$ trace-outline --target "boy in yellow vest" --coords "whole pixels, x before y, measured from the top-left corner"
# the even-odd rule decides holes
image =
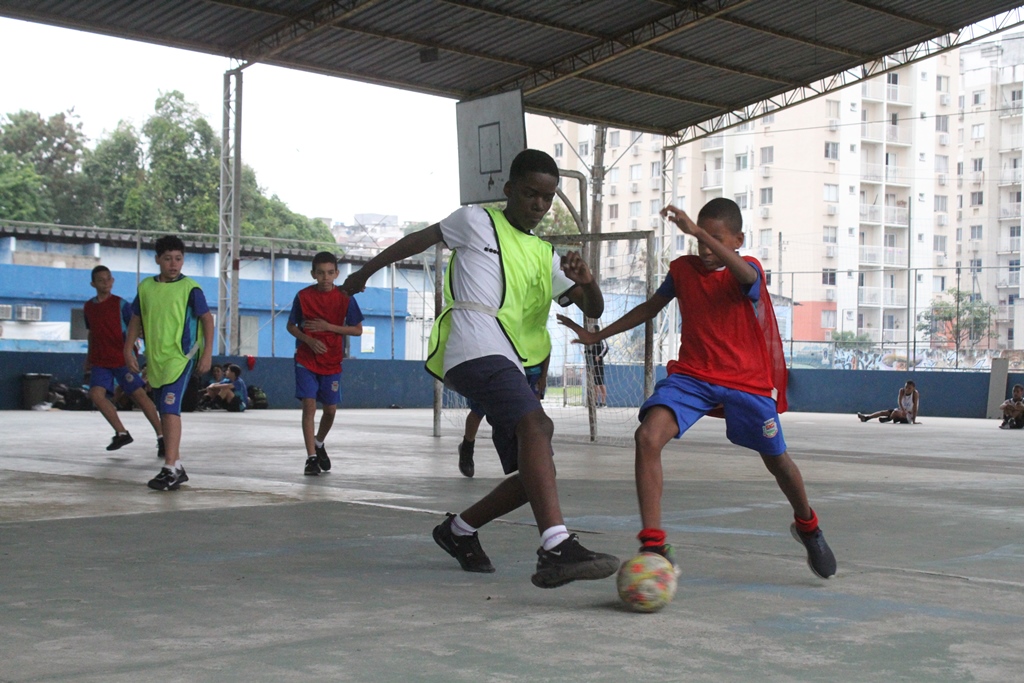
[[[533,584],[542,588],[553,588],[580,579],[601,579],[614,574],[620,564],[616,557],[587,550],[566,528],[559,505],[551,446],[553,425],[527,381],[524,369],[545,361],[552,345],[545,326],[552,298],[564,306],[574,302],[588,317],[600,317],[604,307],[603,296],[586,263],[574,251],[559,259],[550,245],[531,233],[550,209],[560,176],[552,157],[536,150],[524,150],[513,161],[504,191],[508,201],[503,211],[472,206],[461,207],[441,222],[402,238],[349,277],[342,287],[352,295],[362,291],[371,275],[390,264],[419,253],[442,241],[453,253],[446,273],[444,310],[438,315],[431,333],[427,370],[454,390],[479,405],[493,428],[493,441],[507,477],[493,491],[458,515],[451,514],[433,530],[434,540],[468,572],[496,571],[479,543],[477,529],[529,502],[540,531],[541,544]]]
[[[189,479],[180,462],[181,418],[181,399],[194,368],[202,375],[211,368],[214,327],[213,317],[199,284],[181,273],[184,262],[185,246],[179,237],[171,235],[158,239],[155,245],[156,261],[160,268],[159,275],[143,279],[139,284],[125,341],[124,354],[126,365],[135,373],[140,372],[134,345],[144,329],[148,380],[155,393],[155,402],[160,413],[165,445],[165,464],[156,477],[148,482],[149,488],[164,491],[177,489]]]

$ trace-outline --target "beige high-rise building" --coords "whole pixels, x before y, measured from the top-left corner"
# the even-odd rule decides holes
[[[1024,36],[1009,36],[932,57],[670,150],[671,139],[616,129],[607,129],[601,232],[658,229],[661,254],[667,260],[689,249],[681,233],[657,218],[662,205],[671,201],[693,215],[712,197],[734,198],[744,213],[745,253],[759,258],[769,276],[771,293],[792,300],[791,324],[783,327],[795,342],[825,341],[855,335],[875,342],[929,345],[928,331],[918,329],[924,310],[956,288],[996,305],[994,333],[985,346],[1014,349],[1014,322],[1019,315],[1021,217],[1021,119]],[[552,153],[561,166],[590,175],[594,157],[594,127],[528,115],[527,129],[529,145]],[[602,254],[602,271],[616,267],[614,254]]]

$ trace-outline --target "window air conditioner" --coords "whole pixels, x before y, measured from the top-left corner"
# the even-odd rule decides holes
[[[830,119],[828,125],[829,130],[833,132],[838,130],[839,123],[839,119]]]
[[[763,218],[769,218],[770,214],[770,210],[769,207],[765,206],[760,208],[760,216]]]
[[[941,146],[945,146],[949,145],[949,133],[939,133],[938,137],[938,141]]]
[[[632,193],[636,193],[639,191],[639,187],[637,182],[632,182],[630,188]]]
[[[639,156],[640,154],[640,150],[639,145],[633,145],[632,148],[632,155],[635,156]]]
[[[946,265],[946,255],[943,253],[941,253],[936,255],[936,266],[942,267]]]
[[[0,305],[0,320],[8,320],[12,319],[13,313],[13,306],[9,304]]]
[[[765,166],[761,166],[761,178],[771,178],[771,167],[767,165],[763,165]]]
[[[609,188],[609,192],[610,196],[616,196],[617,194],[617,186],[613,185],[612,184]]]
[[[836,215],[838,211],[838,209],[837,205],[833,204],[828,204],[827,207],[827,214],[830,215]]]
[[[835,258],[837,249],[836,245],[826,245],[826,258]]]
[[[945,106],[949,106],[951,102],[951,96],[947,93],[941,93],[940,96],[940,105]]]
[[[937,177],[938,184],[943,186],[947,185],[948,181],[948,176],[944,173],[940,173]]]
[[[770,257],[771,251],[770,247],[759,247],[758,252],[758,259],[766,259]]]
[[[42,307],[30,305],[18,305],[15,314],[17,320],[22,321],[42,321]]]
[[[948,219],[948,215],[944,214],[939,214],[937,217],[937,222],[939,226],[944,226],[948,225],[949,220]]]
[[[826,289],[825,293],[825,297],[826,301],[834,301],[836,297],[836,293],[835,289],[829,288],[831,289]]]

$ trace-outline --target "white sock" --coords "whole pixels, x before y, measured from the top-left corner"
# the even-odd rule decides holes
[[[316,447],[320,448],[324,446],[324,441],[321,441],[317,439],[314,439]]]
[[[315,453],[312,453],[307,455],[307,459],[310,458],[315,458],[317,457]]]
[[[565,525],[557,525],[549,528],[541,534],[542,547],[546,550],[550,550],[569,538],[569,534]]]
[[[179,459],[175,464],[166,466],[175,471],[179,471],[183,469],[183,468]]]
[[[478,530],[465,522],[460,515],[456,515],[452,520],[451,528],[454,535],[459,536],[470,536]]]

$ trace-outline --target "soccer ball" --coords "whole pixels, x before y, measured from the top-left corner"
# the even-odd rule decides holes
[[[675,570],[671,563],[659,553],[643,552],[622,564],[617,576],[617,587],[620,598],[634,611],[645,612],[655,612],[667,605],[674,597],[677,587],[677,582]]]

